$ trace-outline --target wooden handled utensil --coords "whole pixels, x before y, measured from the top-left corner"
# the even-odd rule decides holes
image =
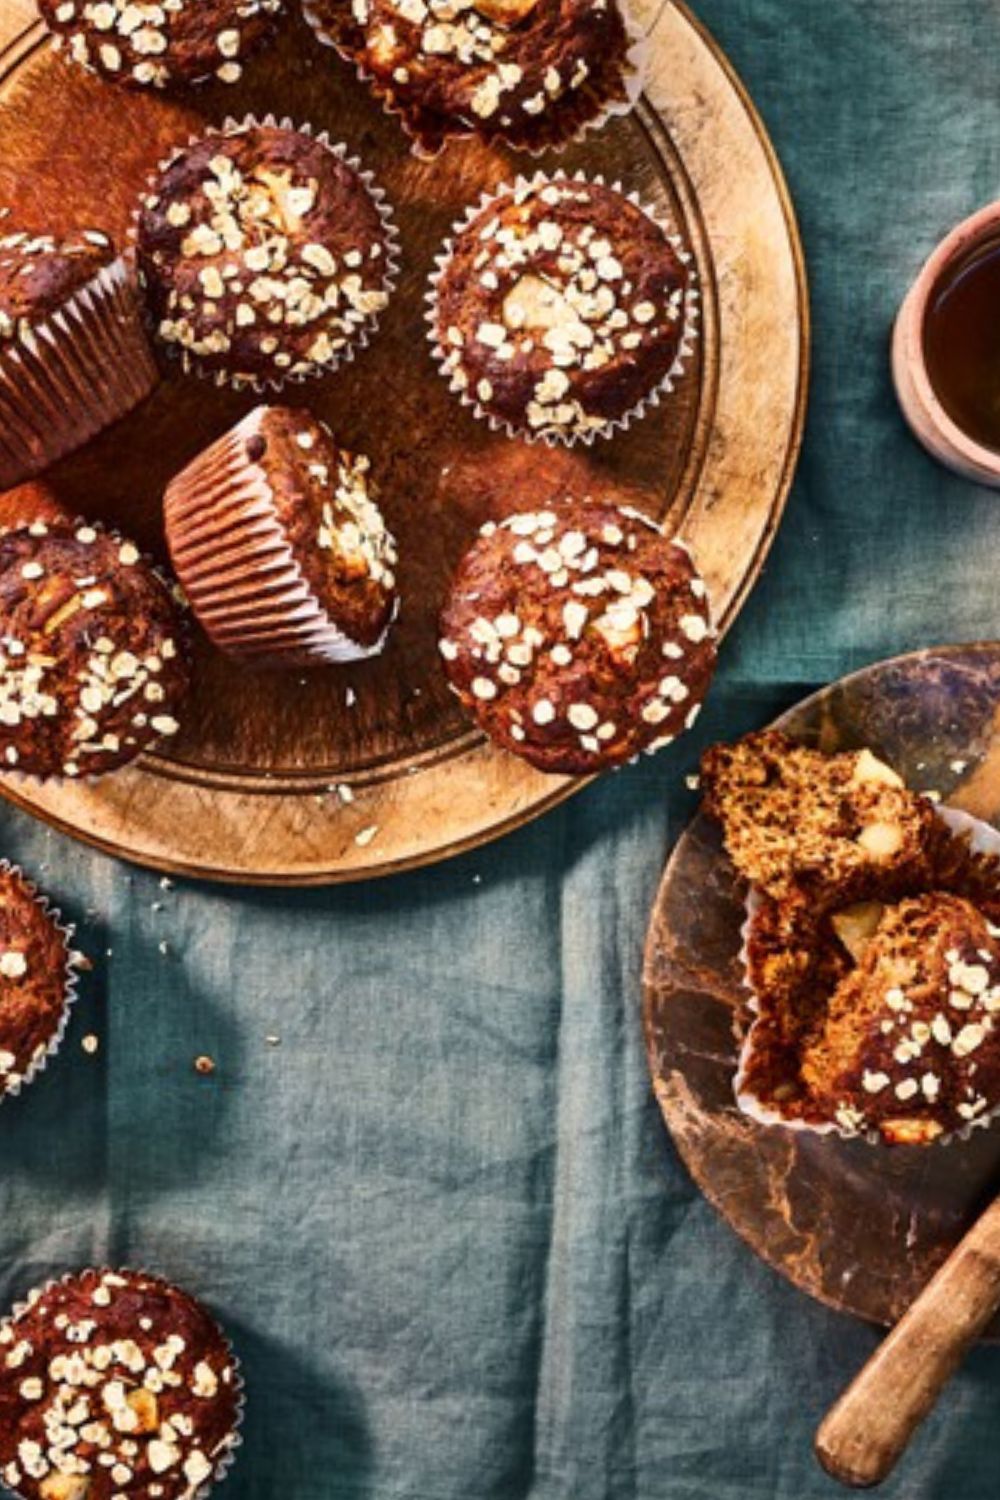
[[[818,1459],[830,1475],[846,1485],[868,1488],[886,1479],[965,1354],[1000,1308],[1000,1200],[999,1196],[970,1230],[827,1415],[817,1433],[815,1446]]]

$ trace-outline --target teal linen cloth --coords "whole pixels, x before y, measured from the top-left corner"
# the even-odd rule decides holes
[[[155,1268],[204,1296],[230,1328],[245,1365],[251,1403],[244,1452],[222,1492],[227,1500],[824,1500],[838,1492],[813,1466],[810,1438],[823,1410],[875,1345],[874,1332],[812,1303],[755,1260],[700,1198],[672,1150],[650,1096],[639,1032],[639,966],[647,916],[665,854],[693,809],[683,781],[708,737],[741,733],[844,670],[908,647],[998,634],[999,497],[947,477],[907,437],[890,392],[886,344],[892,313],[924,255],[952,223],[1000,191],[1000,5],[978,0],[705,0],[699,10],[739,67],[775,137],[802,220],[815,304],[815,370],[807,443],[793,498],[765,574],[724,650],[721,674],[698,732],[671,752],[596,785],[544,820],[473,856],[392,882],[310,894],[237,891],[180,882],[172,889],[49,833],[9,808],[0,811],[0,850],[32,872],[80,923],[80,942],[97,960],[62,1055],[36,1087],[0,1109],[0,1302],[52,1274],[96,1260]],[[995,1500],[999,1482],[1000,1350],[973,1354],[885,1493],[896,1500]],[[216,1058],[213,1077],[194,1073],[197,1053]],[[96,1058],[79,1048],[89,1031],[102,1037]]]

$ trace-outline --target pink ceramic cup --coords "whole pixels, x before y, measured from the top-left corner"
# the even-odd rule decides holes
[[[928,258],[902,304],[895,325],[892,344],[892,372],[898,399],[913,433],[931,455],[961,475],[984,485],[1000,487],[1000,453],[973,440],[951,419],[933,389],[927,372],[923,334],[929,300],[944,271],[953,261],[984,240],[1000,232],[1000,201],[990,204],[955,227]]]

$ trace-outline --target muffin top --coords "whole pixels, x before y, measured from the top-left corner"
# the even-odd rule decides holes
[[[302,131],[256,124],[206,138],[180,151],[161,172],[143,204],[139,225],[139,256],[157,332],[164,343],[180,351],[186,364],[228,375],[236,384],[317,374],[334,363],[387,303],[391,241],[376,202],[359,174],[328,146]]]
[[[877,1130],[889,1143],[923,1144],[970,1123],[1000,1103],[1000,1028],[994,1024],[1000,1007],[1000,929],[968,900],[938,891],[885,907],[857,965],[834,991],[820,1029],[803,1053],[802,1076],[817,1108],[847,1131]]]
[[[0,867],[0,1098],[21,1082],[44,1053],[58,1031],[66,1006],[71,957],[65,933],[18,871]]]
[[[750,734],[734,744],[712,746],[701,759],[701,783],[706,811],[722,823],[727,850],[741,874],[775,898],[786,898],[793,892],[846,904],[872,893],[885,894],[887,877],[901,880],[927,878],[928,850],[938,825],[932,803],[906,787],[897,773],[866,749],[829,755],[795,742],[778,730]]]
[[[43,18],[75,61],[111,80],[137,86],[160,88],[214,78],[229,84],[242,76],[242,59],[269,37],[286,0],[161,0],[157,3],[139,3],[135,0],[38,0]]]
[[[376,489],[369,477],[369,459],[340,448],[329,428],[306,411],[274,407],[261,409],[255,416],[254,431],[246,438],[246,455],[265,477],[283,533],[308,586],[334,623],[354,642],[365,647],[374,647],[384,634],[394,611],[397,547],[378,506]]]
[[[504,190],[459,231],[436,285],[435,336],[452,385],[486,413],[530,435],[568,439],[598,432],[633,410],[669,374],[681,349],[692,277],[687,255],[676,250],[665,233],[645,212],[615,190],[595,182],[559,179]]]
[[[85,230],[59,238],[50,235],[14,232],[0,236],[0,344],[32,328],[66,305],[69,300],[115,259],[115,249],[109,237],[100,230]]]
[[[110,771],[131,761],[148,744],[178,731],[176,713],[188,683],[183,621],[167,586],[131,543],[85,523],[38,523],[0,534],[0,764],[35,775],[91,776]]]
[[[528,148],[568,138],[609,103],[626,95],[628,37],[615,0],[312,0],[307,10],[343,53],[358,63],[425,152],[437,151],[449,135],[474,132]]]
[[[486,525],[460,566],[442,617],[440,648],[452,686],[489,737],[544,771],[573,775],[594,772],[664,746],[693,722],[711,680],[716,655],[706,590],[684,545],[670,541],[647,517],[615,505],[569,500]]]
[[[215,1322],[195,1300],[159,1279],[139,1273],[89,1270],[30,1294],[25,1308],[0,1324],[0,1474],[5,1484],[31,1500],[112,1500],[121,1495],[147,1500],[177,1500],[197,1494],[234,1443],[239,1417],[238,1379],[226,1340]]]

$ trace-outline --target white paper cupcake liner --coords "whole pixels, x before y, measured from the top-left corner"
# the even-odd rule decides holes
[[[178,159],[207,137],[229,137],[260,128],[276,128],[307,136],[327,150],[357,175],[378,213],[385,241],[381,289],[389,298],[396,291],[400,266],[401,244],[393,212],[385,191],[345,143],[333,143],[326,131],[318,132],[308,123],[299,124],[287,117],[277,118],[273,113],[260,118],[251,114],[239,120],[228,116],[221,126],[210,126],[189,137],[170,152],[149,175],[134,211],[129,232],[130,240],[138,254],[140,222],[146,197],[155,191],[164,172]],[[380,325],[381,314],[374,314],[349,335],[346,344],[328,361],[305,372],[263,376],[247,376],[205,367],[196,356],[171,344],[160,344],[168,358],[184,370],[221,388],[253,392],[259,395],[278,392],[288,385],[303,385],[314,379],[326,377],[349,363],[370,344]],[[140,263],[140,281],[144,280]]]
[[[0,759],[0,777],[18,786],[37,787],[59,783],[92,786],[133,766],[147,753],[157,749],[165,743],[165,737],[148,742],[133,760],[103,771],[83,773],[70,777],[61,772],[43,774],[25,771]],[[178,584],[154,558],[140,550],[140,560],[159,580],[170,593],[180,610],[181,640],[185,651],[190,658],[190,626],[188,617],[189,604]],[[138,548],[137,544],[116,529],[98,520],[67,514],[60,522],[48,517],[41,518],[37,524],[51,526],[60,524],[72,527],[87,527],[109,538],[117,544],[130,543]],[[19,522],[12,525],[0,526],[0,536],[32,524]]]
[[[314,593],[297,560],[276,511],[273,492],[264,471],[246,456],[246,441],[259,433],[267,407],[259,407],[208,449],[168,486],[164,502],[168,542],[174,565],[195,614],[209,636],[221,651],[247,659],[338,664],[374,657],[382,651],[392,625],[392,618],[378,641],[369,648],[351,639],[333,620]]]
[[[45,320],[0,342],[0,488],[7,489],[35,477],[138,406],[159,383],[159,375],[146,336],[132,257],[124,254],[102,269],[62,307]]]
[[[564,134],[556,131],[536,145],[511,142],[500,126],[490,130],[485,120],[482,129],[456,122],[435,149],[429,149],[410,125],[402,107],[395,103],[391,93],[355,53],[340,43],[327,29],[319,14],[314,0],[302,0],[303,15],[320,44],[334,50],[373,94],[386,114],[397,119],[409,143],[412,155],[422,160],[436,160],[449,141],[477,138],[501,144],[532,157],[564,150],[604,127],[612,119],[626,116],[633,111],[642,95],[649,72],[650,54],[649,40],[628,0],[617,0],[626,34],[626,48],[622,69],[623,97],[607,99],[601,108]]]
[[[206,1456],[213,1461],[213,1472],[207,1479],[183,1492],[182,1500],[205,1500],[231,1469],[244,1442],[242,1431],[246,1410],[246,1390],[240,1362],[224,1329],[212,1312],[190,1292],[161,1276],[142,1268],[126,1267],[91,1266],[50,1279],[16,1303],[2,1321],[15,1320],[27,1313],[38,1299],[57,1287],[77,1281],[88,1274],[102,1275],[109,1274],[140,1277],[195,1300],[216,1327],[226,1351],[227,1359],[233,1370],[232,1389],[235,1399],[232,1435],[226,1439],[221,1451]],[[32,1500],[24,1491],[7,1487],[9,1494],[20,1500]]]
[[[693,254],[680,236],[670,231],[656,212],[649,208],[636,192],[626,192],[620,181],[608,184],[602,175],[590,176],[581,170],[569,175],[561,169],[552,173],[538,172],[481,195],[456,222],[435,259],[425,298],[427,331],[432,356],[440,374],[461,403],[493,430],[515,440],[554,448],[593,444],[598,439],[607,439],[626,430],[671,394],[683,376],[697,343],[700,294]],[[569,182],[608,187],[646,215],[661,231],[694,279],[685,294],[683,325],[677,354],[668,372],[627,412],[583,433],[549,430],[539,431],[518,427],[485,409],[462,381],[447,368],[448,352],[437,339],[437,305],[439,285],[454,251],[455,241],[479,215],[503,197],[535,190],[550,182]]]
[[[739,1110],[759,1124],[814,1135],[835,1135],[843,1139],[861,1140],[873,1145],[885,1145],[879,1130],[850,1131],[833,1121],[813,1122],[786,1117],[775,1106],[761,1101],[746,1088],[746,1081],[754,1056],[755,1033],[760,1010],[758,998],[752,984],[749,968],[749,940],[753,921],[763,899],[757,887],[751,885],[746,898],[746,917],[742,927],[739,960],[743,974],[743,986],[747,995],[746,1008],[754,1018],[742,1038],[733,1088]],[[939,805],[934,811],[953,833],[968,835],[969,845],[974,852],[1000,858],[1000,831],[959,809]],[[991,1125],[1000,1113],[999,1103],[991,1110],[987,1110],[959,1129],[937,1136],[932,1144],[938,1146],[950,1144],[956,1140],[967,1141],[974,1131]]]
[[[5,859],[0,859],[0,872],[17,877],[35,903],[56,928],[65,943],[64,996],[62,1011],[56,1028],[48,1042],[40,1046],[26,1069],[0,1091],[0,1107],[7,1100],[16,1097],[46,1069],[49,1062],[59,1052],[69,1024],[72,1009],[78,998],[79,971],[82,965],[82,957],[72,946],[75,930],[74,925],[63,922],[61,913],[26,875],[20,867]]]

